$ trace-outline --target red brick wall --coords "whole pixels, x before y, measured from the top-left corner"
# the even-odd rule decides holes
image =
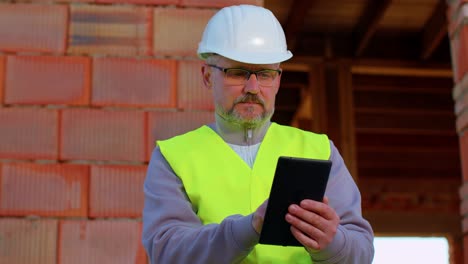
[[[466,22],[468,18],[468,0],[453,0],[447,1],[448,5],[447,15],[449,24],[449,32],[452,60],[452,65],[454,76],[455,86],[453,90],[453,98],[455,102],[454,110],[457,116],[456,127],[459,137],[460,151],[463,179],[463,184],[459,191],[461,203],[460,210],[462,217],[461,221],[462,231],[464,235],[463,244],[464,252],[454,252],[454,263],[462,263],[462,258],[464,263],[468,263],[468,210],[467,212],[468,197],[468,116],[467,112],[468,108],[468,99],[467,95],[468,87],[468,25]]]
[[[146,255],[141,245],[141,213],[143,206],[142,186],[155,140],[169,137],[213,120],[213,108],[209,91],[203,88],[200,76],[200,63],[195,53],[203,28],[210,16],[223,6],[245,3],[263,6],[263,0],[31,0],[4,0],[0,5],[0,236],[0,263],[37,263],[42,264],[91,263],[147,263]]]

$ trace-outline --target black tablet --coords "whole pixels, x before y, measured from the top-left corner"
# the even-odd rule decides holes
[[[294,204],[298,204],[305,199],[310,199],[322,202],[325,191],[332,163],[330,160],[320,160],[281,156],[278,160],[263,224],[260,236],[259,243],[264,244],[288,246],[303,246],[295,239],[290,230],[290,224],[285,220],[285,216],[288,210],[289,205]]]

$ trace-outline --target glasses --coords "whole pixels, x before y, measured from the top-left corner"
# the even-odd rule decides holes
[[[225,73],[225,81],[227,85],[242,85],[246,84],[252,74],[256,76],[258,83],[263,86],[272,86],[275,79],[283,72],[279,69],[276,70],[272,69],[264,69],[256,71],[250,71],[245,69],[239,68],[223,68],[216,65],[206,64],[206,65],[217,69]]]

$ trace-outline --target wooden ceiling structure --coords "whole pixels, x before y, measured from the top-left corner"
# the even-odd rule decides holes
[[[277,17],[285,31],[289,49],[297,56],[341,57],[391,59],[399,59],[416,61],[450,63],[450,58],[447,34],[446,4],[444,0],[339,0],[335,1],[323,0],[296,0],[292,1],[276,0],[264,0],[264,6],[272,11]]]
[[[364,215],[370,220],[377,234],[414,234],[418,235],[439,234],[448,236],[453,249],[451,263],[459,263],[461,252],[461,222],[458,190],[462,182],[460,160],[452,91],[454,85],[451,64],[450,44],[448,35],[447,6],[444,0],[302,0],[287,1],[280,0],[264,0],[264,6],[275,14],[285,30],[288,46],[295,56],[290,61],[283,63],[282,88],[277,96],[277,107],[273,120],[282,123],[287,123],[316,132],[326,132],[338,147],[348,167],[357,181],[362,194]]]

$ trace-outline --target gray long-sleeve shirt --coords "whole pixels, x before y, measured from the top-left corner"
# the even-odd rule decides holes
[[[252,214],[247,216],[235,215],[228,217],[219,224],[203,225],[194,211],[185,191],[182,183],[160,152],[159,148],[155,148],[152,155],[144,185],[145,202],[143,214],[143,244],[152,263],[236,263],[242,261],[258,243],[259,236],[252,227]],[[337,214],[340,218],[340,224],[333,242],[324,250],[317,252],[309,252],[314,263],[349,263],[364,264],[371,263],[374,254],[372,229],[370,225],[361,215],[361,200],[359,191],[335,146],[330,140],[332,166],[325,196],[328,196],[330,206],[335,209]]]

